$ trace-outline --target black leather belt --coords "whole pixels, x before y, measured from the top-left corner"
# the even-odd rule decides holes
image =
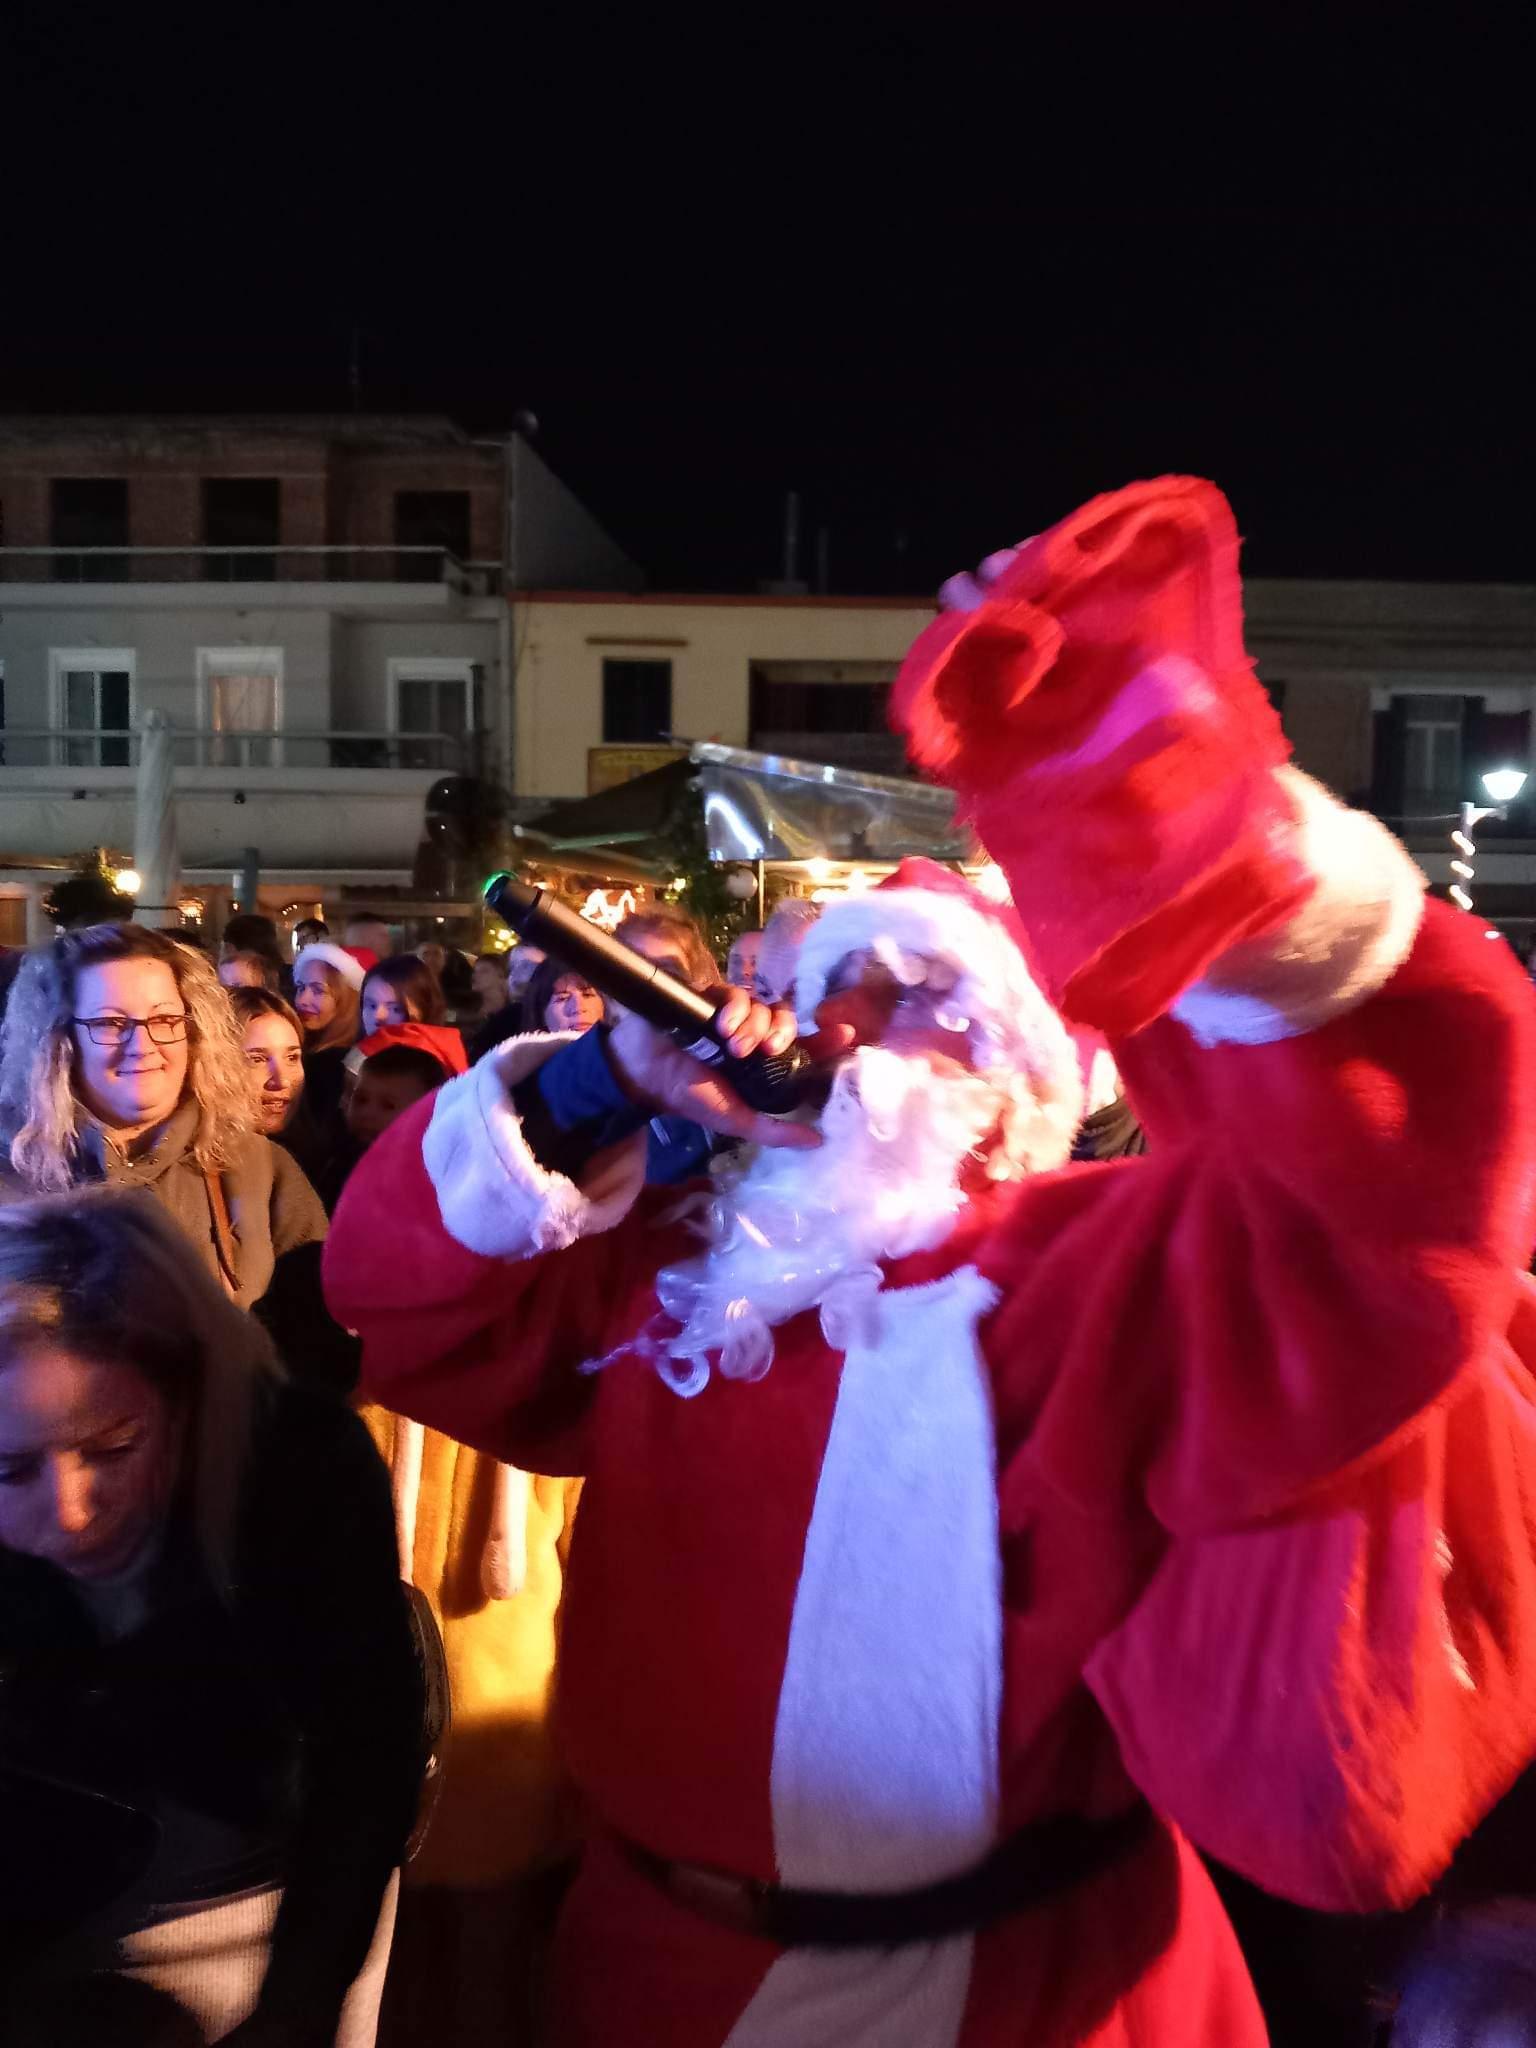
[[[1004,1839],[982,1861],[962,1873],[910,1891],[866,1894],[797,1888],[746,1879],[707,1866],[669,1860],[621,1836],[615,1837],[627,1859],[671,1898],[717,1924],[788,1947],[889,1947],[937,1940],[974,1931],[1053,1898],[1115,1864],[1151,1833],[1154,1815],[1143,1801],[1103,1821],[1067,1813],[1032,1823]]]

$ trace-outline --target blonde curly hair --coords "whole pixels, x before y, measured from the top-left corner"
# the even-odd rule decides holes
[[[228,1164],[230,1140],[254,1127],[247,1072],[232,1008],[212,965],[193,947],[178,943],[157,930],[135,924],[102,924],[71,932],[27,956],[16,977],[0,1037],[0,1143],[7,1144],[11,1166],[32,1193],[63,1193],[81,1178],[81,1106],[74,1088],[76,1051],[73,1023],[76,984],[83,969],[129,958],[158,959],[170,969],[188,1014],[188,1063],[184,1097],[196,1100],[200,1113],[191,1151],[196,1164],[206,1172],[218,1173]]]

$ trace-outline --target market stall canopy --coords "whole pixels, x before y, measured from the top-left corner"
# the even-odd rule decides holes
[[[701,782],[709,850],[712,859],[742,861],[802,861],[814,858],[892,864],[911,854],[952,861],[974,859],[977,845],[967,829],[956,822],[953,793],[920,782],[701,742],[692,747],[690,761]]]
[[[918,782],[697,741],[686,760],[674,762],[593,796],[553,807],[513,828],[530,852],[554,862],[613,851],[632,872],[670,873],[665,838],[679,802],[694,782],[701,794],[709,854],[716,861],[802,861],[814,858],[893,864],[911,853],[949,861],[975,858],[975,841],[955,820],[953,794]]]
[[[513,827],[514,836],[535,856],[574,866],[594,867],[594,861],[577,862],[572,856],[618,853],[626,870],[638,879],[653,879],[672,872],[664,842],[671,822],[696,773],[689,760],[677,760],[588,797],[555,806]]]

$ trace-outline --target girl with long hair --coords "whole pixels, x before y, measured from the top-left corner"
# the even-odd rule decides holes
[[[270,1138],[279,1141],[302,1107],[304,1031],[296,1011],[279,995],[264,987],[233,987],[229,992],[253,1093],[253,1107],[259,1128]]]
[[[368,970],[362,992],[362,1036],[369,1036],[389,1026],[412,1022],[443,1026],[448,1021],[447,1005],[440,980],[433,968],[417,956],[408,954],[389,957]]]
[[[368,969],[361,999],[362,1030],[357,1052],[347,1064],[356,1073],[364,1059],[392,1044],[407,1044],[430,1052],[449,1076],[464,1071],[468,1063],[463,1036],[450,1022],[443,988],[432,968],[416,955],[396,955]]]
[[[396,1566],[388,1485],[361,1425],[342,1403],[288,1383],[258,1323],[234,1310],[166,1216],[140,1194],[58,1196],[0,1211],[0,1663],[5,1669],[0,1815],[8,1851],[0,1875],[0,1985],[4,2038],[29,2039],[84,1989],[120,1978],[177,2001],[211,2039],[362,2046],[371,2041],[393,1914],[393,1874],[411,1826],[422,1761],[423,1701]]]
[[[322,1127],[338,1120],[346,1073],[346,1056],[359,1036],[359,1000],[365,970],[347,949],[325,940],[303,947],[294,963],[294,1006],[303,1026],[305,1081],[312,1113]]]

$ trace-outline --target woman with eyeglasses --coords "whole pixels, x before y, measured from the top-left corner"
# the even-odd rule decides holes
[[[96,925],[72,932],[28,956],[18,975],[0,1036],[0,1202],[58,1193],[89,1182],[148,1192],[174,1217],[210,1274],[238,1307],[318,1294],[318,1246],[326,1231],[324,1208],[297,1163],[256,1128],[247,1067],[231,1006],[209,961],[148,926]],[[299,1260],[305,1283],[281,1285],[288,1259]]]

